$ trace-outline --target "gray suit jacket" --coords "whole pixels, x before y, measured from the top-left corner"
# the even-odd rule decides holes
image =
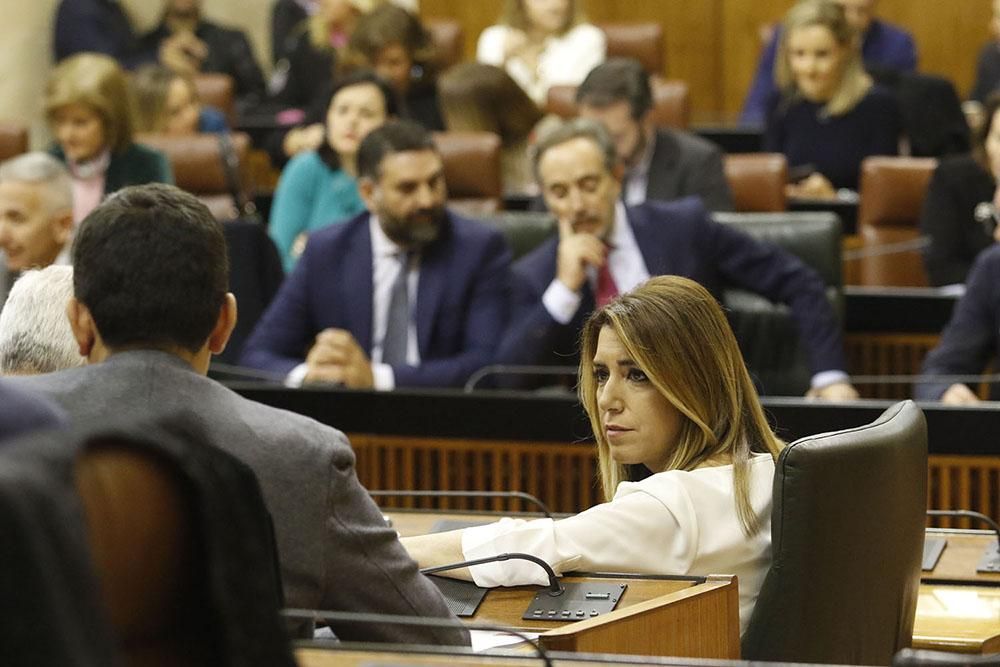
[[[693,195],[699,196],[710,211],[732,211],[734,206],[730,189],[725,176],[720,149],[711,142],[689,133],[660,128],[656,133],[653,154],[651,158],[646,195],[647,200],[669,201]]]
[[[249,466],[257,475],[274,523],[286,600],[288,607],[454,618],[437,589],[419,571],[356,477],[354,454],[344,434],[309,418],[247,400],[215,381],[195,373],[181,358],[160,351],[129,351],[116,354],[103,363],[40,376],[12,380],[12,384],[50,396],[67,410],[72,418],[91,418],[115,413],[186,408],[204,416],[212,441]],[[380,624],[334,628],[341,640],[469,644],[466,630],[410,628]]]

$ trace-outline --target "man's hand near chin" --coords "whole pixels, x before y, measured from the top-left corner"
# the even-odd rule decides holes
[[[306,363],[308,370],[304,380],[305,384],[320,383],[332,383],[356,389],[371,389],[374,385],[374,380],[370,360],[350,332],[342,329],[326,329],[317,336],[314,344],[307,356]]]
[[[811,389],[807,392],[806,397],[832,401],[850,401],[858,399],[859,395],[856,389],[848,382],[838,382],[815,389]]]

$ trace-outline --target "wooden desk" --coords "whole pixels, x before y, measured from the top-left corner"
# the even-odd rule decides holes
[[[536,667],[541,663],[536,655],[471,655],[452,652],[421,652],[378,650],[367,651],[351,647],[341,648],[335,646],[320,648],[304,646],[296,649],[295,654],[299,667],[356,667],[380,665],[392,666],[409,665],[424,667]],[[615,662],[596,655],[580,656],[554,653],[549,656],[558,667],[621,667],[622,662]],[[681,667],[692,665],[691,661],[676,658],[647,656],[629,659],[628,665],[645,665],[661,667]],[[698,667],[728,667],[751,664],[729,661],[714,661],[698,660]]]
[[[1000,587],[989,586],[921,584],[919,593],[912,645],[915,648],[966,653],[991,653],[1000,652]]]
[[[658,655],[726,659],[738,659],[740,654],[738,585],[735,577],[728,575],[714,575],[707,577],[663,577],[636,575],[588,574],[563,575],[562,582],[602,581],[627,583],[628,587],[614,611],[598,617],[573,622],[524,620],[521,616],[538,590],[538,586],[507,587],[491,589],[468,622],[509,627],[520,631],[539,634],[539,643],[548,650],[641,655]],[[443,519],[455,521],[487,521],[497,514],[393,511],[387,515],[396,529],[403,537],[430,532],[434,523]]]
[[[984,531],[965,531],[928,529],[928,537],[945,538],[948,542],[934,570],[922,574],[912,644],[914,648],[970,653],[1000,652],[1000,574],[975,572],[987,544],[996,540],[995,534]]]

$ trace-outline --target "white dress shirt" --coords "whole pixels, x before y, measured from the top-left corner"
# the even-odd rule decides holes
[[[388,312],[392,288],[402,267],[399,256],[404,250],[384,234],[376,215],[372,214],[369,221],[371,240],[373,275],[372,339],[371,362],[375,390],[390,390],[395,388],[394,373],[390,365],[382,363],[382,351],[387,329]],[[410,316],[407,340],[407,364],[416,366],[420,364],[415,315],[420,262],[418,253],[411,256],[410,271],[407,282]],[[301,363],[286,376],[285,385],[292,387],[301,386],[308,371],[307,364]]]

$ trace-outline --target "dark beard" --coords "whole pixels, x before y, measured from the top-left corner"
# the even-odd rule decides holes
[[[444,218],[444,207],[418,211],[404,218],[400,218],[383,211],[379,211],[379,223],[386,236],[395,243],[405,248],[419,248],[429,244],[436,240],[440,234]]]

